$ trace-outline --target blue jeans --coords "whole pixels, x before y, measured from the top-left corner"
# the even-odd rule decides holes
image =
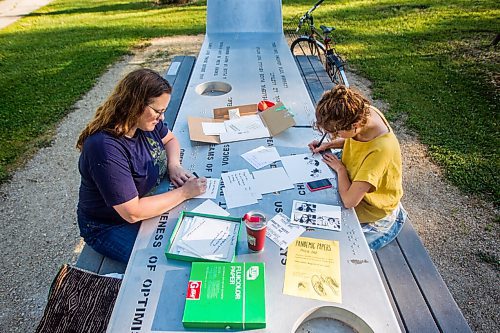
[[[141,223],[142,222],[135,223],[107,224],[93,220],[78,212],[78,222],[80,230],[80,234],[88,245],[101,254],[105,256],[123,263],[128,263]]]
[[[362,229],[370,249],[374,252],[383,247],[395,239],[401,230],[407,217],[407,213],[406,212],[400,203],[397,209],[392,214],[387,217],[373,223],[366,223],[362,224]]]

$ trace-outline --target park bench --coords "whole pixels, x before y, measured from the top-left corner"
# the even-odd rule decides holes
[[[397,239],[373,255],[382,280],[399,323],[402,332],[472,332],[461,312],[409,220],[405,225]],[[166,77],[173,86],[173,94],[166,115],[166,121],[170,127],[173,126],[195,62],[195,57],[180,56],[174,58]],[[333,85],[327,74],[317,58],[307,57],[296,57],[296,62],[312,101],[316,104],[324,91],[330,89]],[[112,273],[124,273],[126,265],[117,262],[101,255],[85,245],[76,266],[91,271],[101,274]]]

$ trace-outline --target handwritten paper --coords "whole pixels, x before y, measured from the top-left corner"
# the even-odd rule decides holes
[[[237,239],[236,235],[238,234],[239,223],[207,217],[196,216],[183,220],[184,227],[182,236],[177,242],[179,247],[206,259],[227,261],[231,259]]]
[[[207,187],[206,192],[195,197],[196,198],[200,198],[215,199],[217,196],[220,182],[220,178],[207,178]]]
[[[251,115],[235,119],[228,120],[224,122],[226,128],[226,132],[220,134],[220,140],[222,143],[229,142],[253,139],[267,137],[271,136],[267,127],[263,123],[261,119],[258,115]]]
[[[234,118],[223,122],[225,126],[227,132],[248,132],[252,131],[266,128],[261,118],[257,115],[244,116],[246,117]]]
[[[252,172],[255,182],[255,187],[258,192],[262,194],[276,192],[294,188],[294,186],[283,168],[279,167],[280,168],[273,168],[256,171]]]
[[[280,156],[275,147],[268,147],[260,146],[241,155],[245,160],[251,164],[254,168],[259,169],[270,164],[275,161],[279,160]]]
[[[341,231],[341,207],[337,206],[314,203],[294,200],[292,207],[291,223],[302,226],[325,229],[335,231]]]
[[[294,241],[298,237],[307,229],[298,225],[294,225],[290,223],[290,218],[283,213],[279,213],[267,222],[267,227],[266,236],[283,249],[287,249],[290,243]]]
[[[322,161],[320,155],[312,156],[310,154],[303,154],[281,157],[282,164],[293,183],[301,183],[330,178],[334,177],[334,174],[327,164]]]
[[[224,183],[224,188],[223,190],[226,203],[229,209],[242,206],[249,205],[257,203],[257,199],[263,198],[255,189],[254,180],[248,169],[243,169],[225,173],[224,172],[221,176]]]

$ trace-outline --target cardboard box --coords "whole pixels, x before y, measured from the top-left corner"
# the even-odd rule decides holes
[[[186,300],[182,322],[185,328],[200,328],[245,329],[254,329],[266,327],[265,295],[265,270],[264,263],[200,263],[194,262],[192,267],[186,295]]]
[[[214,118],[208,118],[188,117],[188,123],[190,138],[193,141],[218,144],[223,143],[218,135],[205,135],[203,130],[202,123],[205,122],[222,122],[229,119],[229,111],[227,110],[238,108],[239,110],[240,116],[244,117],[250,115],[258,114],[267,129],[266,133],[257,132],[253,133],[249,133],[249,136],[240,140],[245,140],[265,137],[274,136],[282,132],[296,124],[294,119],[290,112],[284,107],[283,103],[279,102],[274,106],[269,108],[259,113],[257,104],[252,104],[219,108],[213,110]],[[223,142],[241,141],[237,138],[233,138]]]
[[[232,262],[236,254],[236,249],[241,228],[241,218],[226,216],[222,216],[207,214],[192,212],[182,211],[180,214],[173,232],[165,249],[165,254],[167,258],[188,261],[223,261]],[[228,260],[210,259],[194,255],[190,255],[180,254],[175,251],[177,242],[183,235],[183,223],[185,217],[193,217],[195,216],[206,217],[208,218],[227,221],[237,224],[236,231],[232,236],[230,241],[232,245],[230,248],[231,252]]]

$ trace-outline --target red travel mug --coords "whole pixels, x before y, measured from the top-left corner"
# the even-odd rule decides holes
[[[247,234],[247,238],[248,246],[251,251],[258,252],[262,251],[264,248],[266,233],[266,229],[267,221],[265,215],[262,213],[253,211],[248,213],[244,217]]]

